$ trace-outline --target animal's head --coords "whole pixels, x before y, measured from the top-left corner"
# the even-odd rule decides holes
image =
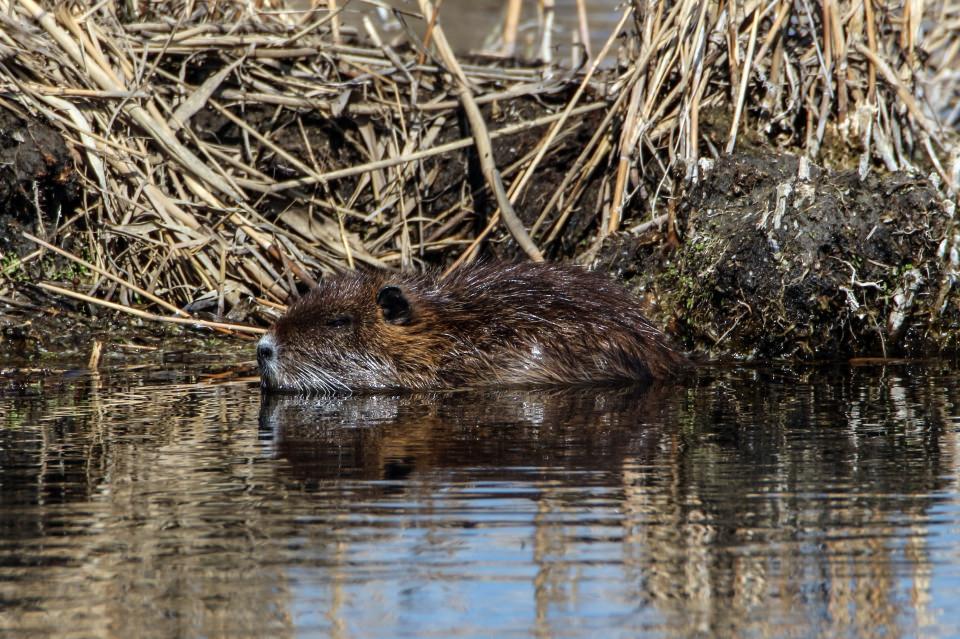
[[[444,345],[433,327],[435,317],[434,308],[420,297],[414,279],[372,274],[345,274],[328,279],[292,305],[287,312],[258,343],[257,354],[263,389],[299,392],[346,392],[350,390],[429,386]]]

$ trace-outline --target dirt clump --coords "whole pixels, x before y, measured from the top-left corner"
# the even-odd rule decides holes
[[[960,237],[953,222],[954,204],[942,200],[931,182],[901,173],[860,178],[855,171],[830,172],[792,155],[767,154],[760,156],[723,156],[706,169],[681,202],[678,213],[685,239],[658,279],[675,332],[694,350],[714,357],[815,359],[857,356],[915,355],[954,348],[960,307],[955,288]]]
[[[41,225],[55,225],[70,215],[78,203],[79,190],[74,161],[60,133],[36,118],[26,118],[0,106],[0,230],[0,256],[10,252],[21,254],[27,249],[32,250],[35,246],[21,237],[21,230],[36,232]]]

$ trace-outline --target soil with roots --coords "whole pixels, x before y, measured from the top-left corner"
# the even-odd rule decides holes
[[[862,179],[855,171],[831,172],[788,154],[724,156],[706,165],[678,204],[675,223],[679,240],[677,249],[666,251],[642,238],[612,239],[601,256],[599,264],[633,280],[635,287],[652,301],[650,312],[691,351],[707,358],[821,360],[862,357],[916,356],[955,351],[960,323],[960,303],[955,286],[960,258],[960,240],[954,220],[954,204],[941,198],[933,184],[925,178],[903,174],[868,175]]]

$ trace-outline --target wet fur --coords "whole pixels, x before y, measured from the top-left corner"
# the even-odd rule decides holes
[[[564,265],[523,263],[519,264],[487,264],[463,268],[442,281],[437,274],[350,273],[326,280],[293,305],[271,330],[278,347],[278,363],[263,373],[264,388],[297,391],[336,391],[397,388],[428,389],[472,386],[589,384],[666,379],[682,371],[688,362],[642,314],[637,302],[624,288],[603,275]],[[387,322],[376,298],[385,285],[399,288],[410,307],[404,323]],[[354,319],[347,327],[335,327],[327,324],[347,315]]]

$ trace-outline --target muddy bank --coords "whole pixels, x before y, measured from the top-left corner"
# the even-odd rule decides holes
[[[919,51],[898,8],[849,5],[838,13],[852,20],[806,25],[807,9],[784,2],[763,19],[728,4],[689,12],[665,3],[629,3],[609,42],[618,50],[611,68],[526,65],[519,60],[458,57],[443,45],[442,20],[410,13],[404,20],[428,20],[438,35],[427,44],[419,36],[364,40],[331,27],[332,14],[266,11],[236,2],[182,15],[180,5],[154,5],[156,13],[110,3],[45,12],[30,4],[12,8],[4,25],[12,45],[0,73],[0,345],[28,361],[77,351],[122,325],[144,330],[140,320],[119,320],[114,310],[232,323],[235,331],[257,333],[319,277],[347,268],[409,269],[444,268],[479,258],[513,260],[529,256],[586,263],[627,280],[645,296],[652,316],[691,351],[712,357],[809,359],[951,350],[957,342],[953,210],[937,193],[957,193],[956,139],[948,27],[930,20],[931,51]],[[824,170],[781,154],[784,149],[840,167],[861,166],[865,176]],[[818,42],[851,42],[823,59]],[[869,23],[877,46],[859,46]],[[900,169],[939,176],[939,186]]]
[[[116,313],[101,313],[93,317],[83,309],[70,309],[60,301],[51,299],[47,303],[24,305],[14,308],[0,299],[0,395],[30,393],[44,385],[57,383],[77,370],[90,368],[103,371],[136,370],[174,371],[193,370],[199,376],[235,377],[257,375],[252,340],[216,334],[208,330],[164,323],[132,321],[128,316]]]
[[[862,178],[854,172],[832,172],[787,154],[774,153],[724,157],[702,164],[698,178],[678,200],[673,218],[638,234],[626,231],[607,238],[594,266],[625,280],[647,299],[650,315],[690,351],[707,358],[780,358],[802,360],[871,356],[918,355],[956,351],[960,326],[960,302],[954,286],[959,252],[953,204],[943,199],[928,180],[900,173]],[[215,352],[229,343],[182,328],[130,321],[110,311],[52,297],[21,280],[17,290],[33,301],[16,305],[0,302],[0,341],[6,362],[86,361],[93,341],[107,343],[106,359],[117,361],[132,354],[155,353],[160,362],[186,352]],[[6,237],[14,237],[21,228],[37,233],[40,223],[26,215],[28,200],[20,199],[20,207],[7,206]],[[534,191],[544,197],[559,186],[564,174],[562,164],[542,173]],[[39,260],[19,272],[42,278],[63,265]],[[450,161],[437,179],[455,181],[460,165]],[[61,189],[63,171],[40,174]],[[498,148],[499,155],[516,155],[522,147],[515,140],[513,148]],[[15,165],[5,175],[23,177],[25,168]],[[500,258],[511,259],[515,249],[502,248]],[[6,179],[5,192],[13,193],[13,180]],[[36,152],[19,155],[28,159],[45,155]],[[8,256],[19,247],[7,242]],[[28,243],[19,246],[22,253],[33,246]],[[571,257],[558,250],[555,259]],[[583,232],[573,223],[570,232]]]
[[[690,351],[709,358],[781,358],[802,360],[865,356],[917,355],[956,350],[960,325],[960,302],[955,291],[959,247],[953,221],[954,209],[926,179],[899,173],[861,178],[854,172],[831,172],[789,154],[751,150],[752,155],[724,156],[701,165],[697,181],[685,190],[670,220],[637,233],[627,230],[608,237],[593,265],[631,283],[646,298],[651,316]],[[49,253],[22,265],[15,262],[36,249],[20,232],[41,234],[55,221],[37,210],[69,215],[76,203],[79,186],[63,142],[55,131],[6,113],[9,123],[0,150],[7,161],[0,176],[0,195],[4,196],[3,245],[8,286],[20,295],[0,300],[0,342],[7,365],[51,360],[85,362],[94,341],[107,343],[107,359],[161,351],[174,358],[186,350],[216,350],[224,345],[182,328],[130,321],[108,310],[61,299],[36,288],[32,283],[43,279],[85,281],[91,274]],[[594,120],[589,118],[560,144],[519,209],[525,222],[561,184]],[[551,253],[551,259],[571,259],[597,222],[587,201],[598,196],[600,177],[595,176]],[[438,159],[434,182],[443,185],[422,207],[450,208],[461,185],[470,183],[468,156]],[[306,120],[307,139],[323,140],[328,154],[337,151],[338,131],[351,130],[355,122]],[[500,163],[507,167],[533,148],[539,137],[533,133],[498,142],[494,150]],[[199,133],[224,142],[240,132],[211,116],[197,126]],[[482,224],[491,205],[481,193],[476,199],[477,210],[463,212],[460,225]],[[500,240],[490,244],[486,254],[496,259],[518,259],[516,245]],[[531,107],[491,114],[499,125],[536,117]],[[282,218],[294,202],[276,199],[263,205],[266,214]],[[286,170],[280,157],[264,156],[262,169],[281,176]],[[356,187],[356,178],[338,184],[345,194]],[[341,150],[339,162],[361,161]],[[295,138],[280,140],[295,149]],[[216,318],[197,305],[203,317]],[[628,220],[643,214],[628,211]]]

